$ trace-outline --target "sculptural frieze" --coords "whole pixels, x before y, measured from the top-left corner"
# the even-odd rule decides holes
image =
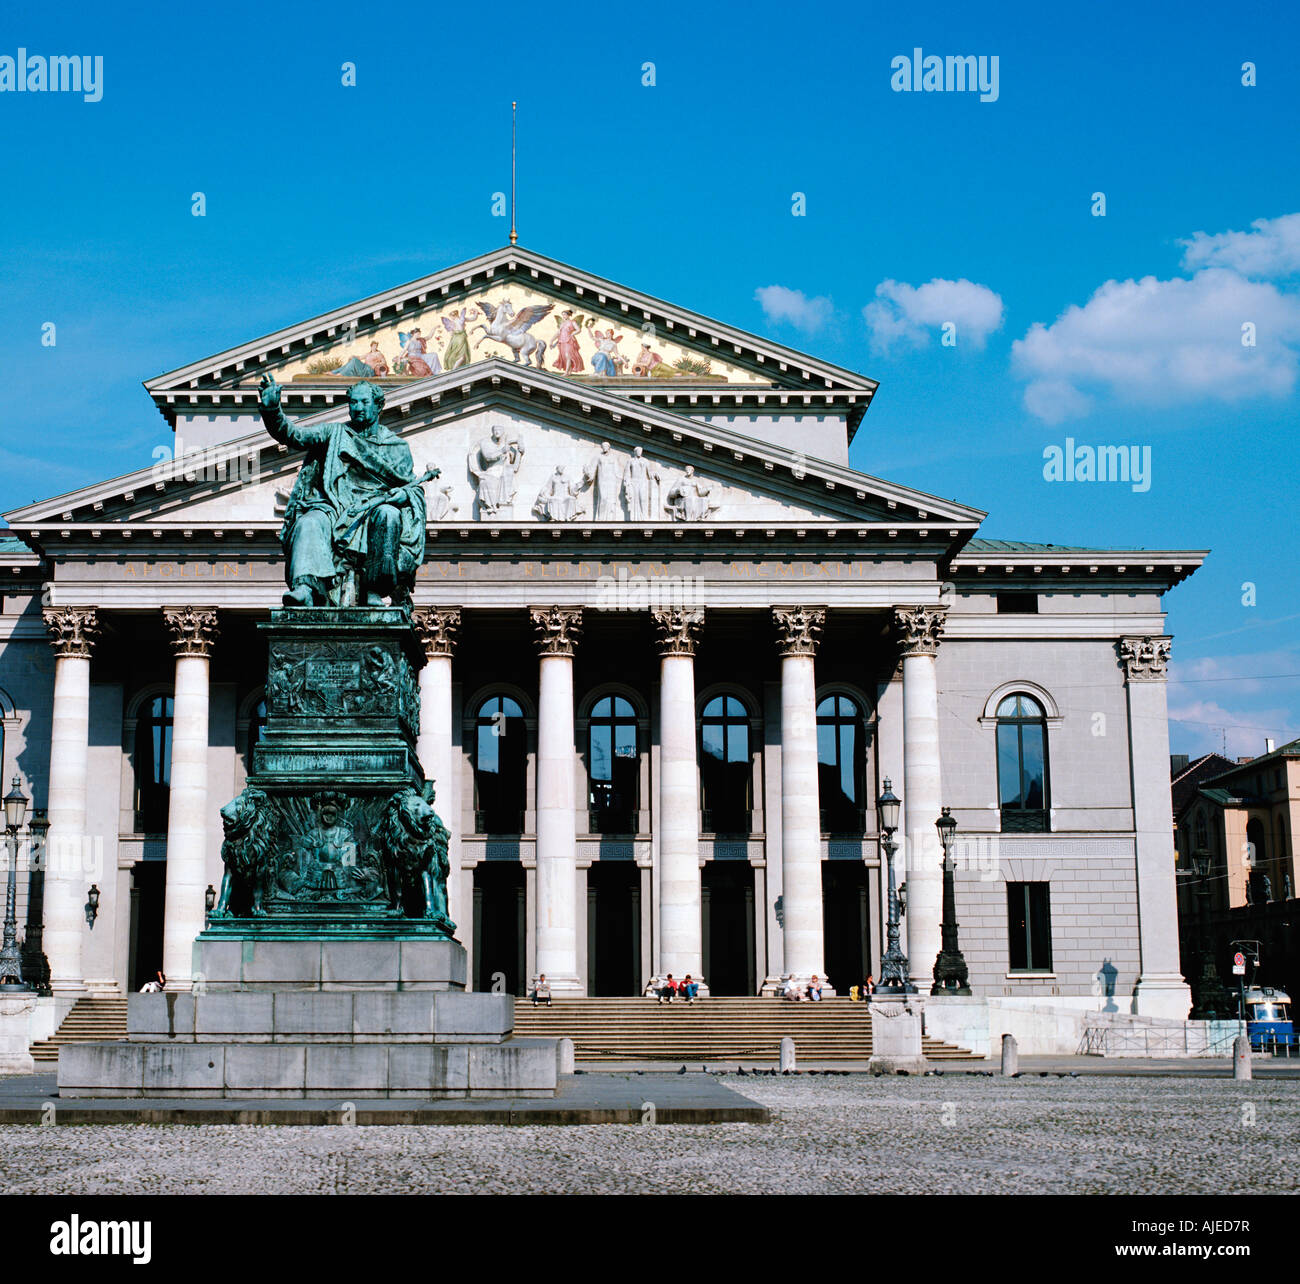
[[[581,479],[571,480],[567,477],[563,466],[557,466],[537,497],[532,512],[544,521],[564,522],[576,520],[579,515],[579,497],[585,486]]]
[[[525,450],[517,435],[509,435],[505,427],[499,425],[492,428],[490,436],[481,440],[470,450],[467,461],[468,471],[475,480],[477,517],[510,519],[516,494],[516,477],[523,460]]]
[[[269,652],[266,700],[271,715],[318,717],[357,715],[374,716],[396,713],[406,725],[418,729],[419,709],[418,685],[408,662],[398,652],[375,642],[359,653],[347,643],[323,640],[317,642],[293,641],[274,643]]]
[[[669,490],[665,500],[665,506],[669,514],[674,520],[687,521],[705,521],[719,510],[720,505],[714,497],[713,483],[697,474],[693,466],[688,465],[683,476]]]
[[[629,520],[635,522],[660,520],[662,513],[662,475],[657,463],[644,457],[643,447],[636,446],[627,464],[623,478],[623,491],[626,501]]]
[[[623,520],[622,497],[623,471],[618,457],[613,453],[610,442],[602,442],[596,457],[591,459],[584,470],[583,485],[594,487],[594,516],[596,521],[619,521]]]

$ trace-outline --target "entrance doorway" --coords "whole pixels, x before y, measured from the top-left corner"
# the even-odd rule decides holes
[[[645,979],[641,977],[641,915],[640,870],[633,861],[600,861],[593,863],[587,872],[588,922],[588,993],[594,996],[631,996],[640,994]]]
[[[869,870],[859,861],[824,861],[822,865],[824,948],[829,983],[839,994],[846,994],[850,986],[862,984],[870,968]]]
[[[474,867],[473,880],[473,973],[475,990],[491,992],[496,974],[504,976],[504,993],[523,995],[527,984],[525,952],[526,944],[526,886],[524,869],[518,861],[483,861]]]
[[[704,975],[711,995],[753,996],[756,992],[754,945],[754,887],[753,868],[747,860],[721,861],[715,859],[707,862],[702,871],[703,952]]]
[[[132,865],[130,898],[131,926],[129,966],[131,990],[136,993],[147,982],[156,980],[156,973],[162,968],[165,901],[166,860],[141,860]]]

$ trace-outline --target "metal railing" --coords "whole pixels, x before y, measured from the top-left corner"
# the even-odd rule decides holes
[[[1224,1056],[1231,1055],[1232,1043],[1239,1030],[1207,1042],[1203,1032],[1194,1030],[1185,1025],[1180,1027],[1134,1027],[1107,1025],[1085,1026],[1079,1049],[1080,1054],[1104,1056],[1143,1055],[1148,1056],[1171,1055],[1212,1055],[1220,1048]]]

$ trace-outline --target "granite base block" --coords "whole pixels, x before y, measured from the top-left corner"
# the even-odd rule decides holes
[[[464,990],[467,982],[466,949],[457,941],[410,938],[340,940],[274,940],[259,936],[240,939],[197,939],[193,954],[194,988],[199,993],[258,990],[344,991],[371,990],[382,992]]]
[[[553,1097],[557,1085],[555,1040],[545,1039],[511,1039],[495,1044],[468,1045],[404,1044],[286,1044],[248,1043],[202,1044],[90,1043],[65,1046],[59,1054],[58,1085],[60,1099],[163,1097],[181,1099],[298,1098],[350,1100],[398,1097],[413,1099],[531,1097]]]

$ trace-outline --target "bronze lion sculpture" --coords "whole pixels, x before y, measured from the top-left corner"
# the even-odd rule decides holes
[[[269,871],[275,828],[275,816],[264,791],[248,785],[237,797],[223,807],[220,812],[224,833],[221,854],[225,866],[220,894],[211,916],[215,918],[231,917],[230,901],[233,893],[251,893],[251,913],[258,917],[266,914],[262,902]]]
[[[455,925],[448,916],[446,881],[449,871],[448,851],[449,831],[434,811],[430,801],[410,785],[390,797],[374,836],[393,874],[392,907],[401,913],[409,900],[411,910],[420,917],[435,922],[449,937],[454,934]]]

